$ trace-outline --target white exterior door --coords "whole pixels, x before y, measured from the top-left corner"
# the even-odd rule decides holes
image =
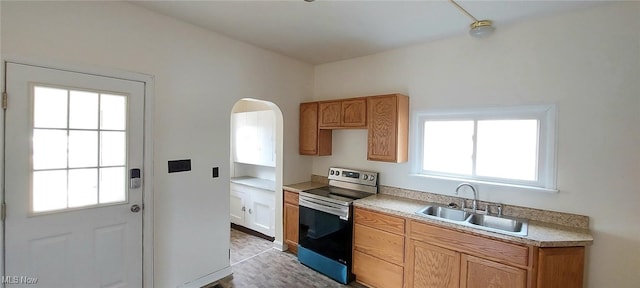
[[[13,63],[8,63],[6,73],[9,102],[6,114],[5,200],[7,211],[5,223],[5,276],[24,276],[19,281],[37,279],[37,287],[142,287],[142,192],[141,173],[143,158],[144,83]]]

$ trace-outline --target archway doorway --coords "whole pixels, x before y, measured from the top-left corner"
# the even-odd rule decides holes
[[[272,248],[282,250],[283,246],[282,225],[282,208],[283,150],[283,118],[282,113],[278,106],[271,102],[255,99],[245,98],[236,102],[232,108],[230,134],[231,139],[230,176],[230,206],[231,246],[230,265],[236,264]],[[245,235],[256,236],[271,242],[259,241],[248,241],[254,239]]]

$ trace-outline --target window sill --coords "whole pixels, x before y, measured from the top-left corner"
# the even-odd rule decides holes
[[[469,183],[484,186],[487,188],[504,190],[505,189],[511,189],[525,192],[544,193],[559,193],[559,190],[534,186],[530,186],[485,181],[462,178],[428,175],[413,173],[408,176],[422,178],[426,180],[432,180],[440,182],[444,184],[450,184]]]

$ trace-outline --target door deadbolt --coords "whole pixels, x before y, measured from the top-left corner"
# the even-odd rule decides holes
[[[132,205],[130,209],[132,211],[130,212],[138,213],[141,209],[141,207],[139,205],[135,204],[133,205]]]

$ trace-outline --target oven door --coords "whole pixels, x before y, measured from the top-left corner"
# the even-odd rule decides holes
[[[353,226],[350,206],[343,206],[325,202],[321,200],[313,198],[306,198],[301,196],[299,199],[299,240],[298,245],[346,265],[350,267],[352,255],[352,242]]]

